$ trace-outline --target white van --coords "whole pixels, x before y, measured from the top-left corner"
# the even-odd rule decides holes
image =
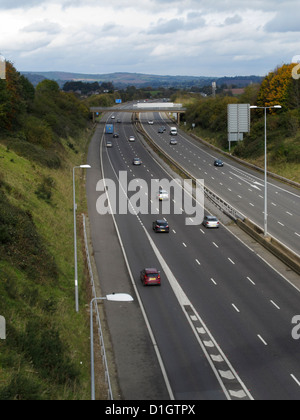
[[[175,127],[171,127],[170,130],[170,135],[175,136],[177,135],[177,128]]]

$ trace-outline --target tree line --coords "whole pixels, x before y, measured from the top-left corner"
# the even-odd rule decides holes
[[[14,149],[17,153],[51,167],[59,167],[60,163],[56,150],[61,140],[70,137],[76,138],[80,129],[85,129],[89,116],[89,108],[72,93],[61,91],[58,84],[54,81],[48,80],[41,81],[35,88],[28,80],[16,70],[12,63],[6,62],[6,79],[0,81],[0,140],[10,148]]]
[[[193,124],[209,137],[214,137],[217,145],[225,150],[228,150],[227,123],[227,104],[246,103],[263,107],[277,105],[282,105],[282,110],[268,110],[268,145],[269,159],[279,163],[300,163],[300,80],[292,77],[292,71],[295,64],[289,64],[277,68],[266,76],[260,84],[252,84],[245,88],[244,93],[237,97],[227,96],[223,93],[219,94],[215,98],[195,96],[185,97],[187,110],[183,120],[191,130]],[[264,154],[264,137],[262,136],[264,124],[263,114],[262,110],[251,111],[251,133],[246,135],[243,142],[235,143],[232,154],[242,158],[257,159]]]

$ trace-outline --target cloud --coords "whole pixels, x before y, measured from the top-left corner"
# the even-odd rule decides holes
[[[50,22],[49,20],[45,19],[41,21],[34,22],[28,25],[21,29],[21,31],[29,33],[30,32],[43,32],[54,35],[55,34],[59,33],[61,30],[61,26],[58,24],[54,22]]]
[[[47,1],[45,0],[24,0],[0,0],[0,10],[17,9],[21,8],[24,9],[29,9],[33,7],[38,6]]]
[[[18,70],[56,70],[92,73],[104,73],[121,71],[163,74],[206,75],[264,74],[295,55],[300,53],[295,32],[299,30],[298,0],[253,0],[249,2],[237,0],[216,0],[212,2],[201,0],[114,0],[107,2],[95,0],[0,0],[1,19],[0,32],[2,54],[14,62]]]
[[[241,23],[243,20],[241,16],[237,14],[231,17],[226,18],[225,21],[225,25],[233,25]]]
[[[287,10],[277,13],[275,17],[265,25],[265,30],[268,32],[277,32],[281,33],[292,32],[300,32],[300,16],[299,5],[297,9]]]

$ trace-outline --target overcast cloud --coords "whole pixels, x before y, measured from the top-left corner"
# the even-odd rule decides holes
[[[121,71],[165,75],[178,75],[207,76],[264,75],[279,65],[290,63],[293,57],[300,54],[300,9],[298,0],[278,0],[274,1],[216,0],[208,4],[207,0],[113,0],[107,1],[95,0],[0,0],[0,53],[14,64],[19,71],[59,71],[89,73],[108,73]]]

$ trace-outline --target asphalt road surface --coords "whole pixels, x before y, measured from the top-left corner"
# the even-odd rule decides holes
[[[123,122],[118,126],[119,138],[113,139],[113,148],[105,148],[104,125],[99,125],[90,147],[88,162],[93,168],[87,175],[87,192],[94,250],[101,286],[105,293],[127,291],[135,296],[134,305],[106,306],[108,322],[110,326],[122,392],[123,399],[164,399],[173,398],[177,400],[254,399],[300,399],[300,343],[291,336],[291,320],[299,311],[299,291],[229,232],[223,224],[218,230],[207,230],[201,225],[185,226],[187,214],[162,214],[162,204],[150,202],[149,191],[155,182],[168,177],[164,169],[156,163],[140,141],[126,114],[118,114]],[[125,191],[117,186],[121,171],[126,171],[129,185],[138,185],[141,178],[150,187],[143,193],[151,206],[157,206],[159,215],[135,213],[128,204],[128,214],[100,215],[96,209],[97,201],[103,192],[96,191],[96,185],[102,177],[114,181],[117,188],[116,207]],[[140,270],[146,267],[156,267],[161,271],[162,287],[143,287],[139,278]],[[156,234],[152,229],[153,219],[166,217],[170,226],[170,234]],[[141,158],[142,166],[132,166],[133,157]],[[132,200],[139,188],[130,192],[126,191],[128,200]],[[113,189],[107,188],[111,201],[115,199]],[[136,135],[136,142],[128,142],[129,135]],[[211,172],[216,178],[218,172],[212,165]],[[225,176],[221,174],[218,182],[225,182]],[[189,154],[200,160],[194,150]],[[117,238],[117,232],[121,241],[122,251]],[[227,168],[226,178],[232,170]],[[141,201],[142,193],[140,188],[139,195]]]
[[[196,178],[205,180],[205,185],[259,226],[264,227],[264,175],[247,168],[220,155],[197,142],[180,130],[176,138],[179,143],[175,146],[171,146],[168,121],[162,119],[161,114],[149,114],[141,114],[141,118],[144,128],[155,142],[184,168]],[[269,179],[268,184],[268,232],[299,255],[300,251],[300,193],[297,189]],[[224,163],[224,167],[214,167],[215,158],[220,158]],[[166,133],[160,134],[157,129],[163,125],[167,127]],[[153,121],[153,125],[148,124],[149,119]]]

